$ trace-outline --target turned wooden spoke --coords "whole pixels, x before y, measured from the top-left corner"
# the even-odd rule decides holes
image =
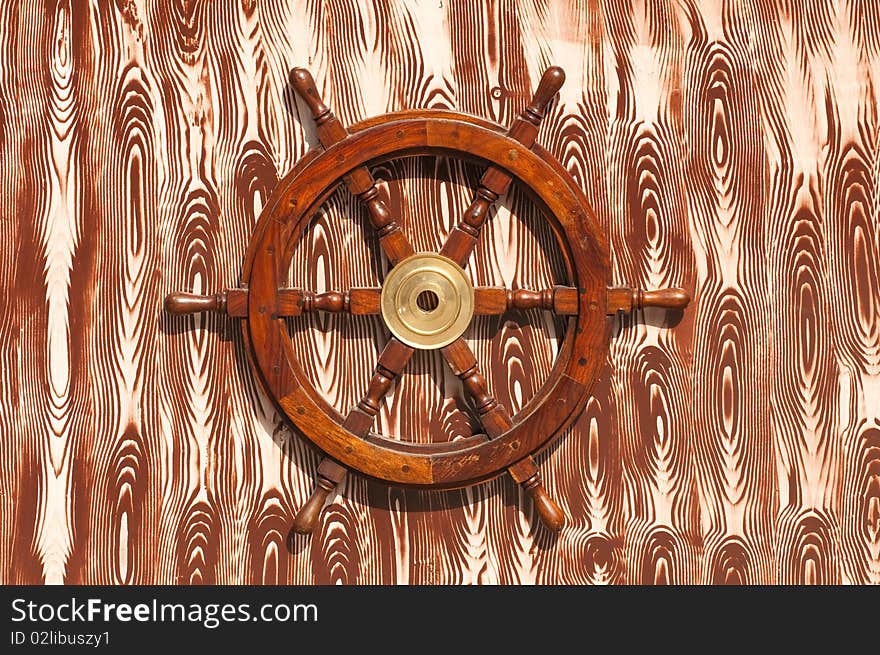
[[[334,313],[349,313],[355,315],[374,315],[380,313],[380,288],[352,288],[347,291],[330,291],[319,293],[307,290],[290,288],[278,289],[275,316],[280,317],[298,316],[303,313],[318,311]],[[248,289],[230,289],[220,293],[208,295],[201,295],[186,293],[172,293],[165,297],[165,310],[170,313],[180,315],[212,311],[226,314],[232,317],[247,318]]]
[[[345,292],[337,291],[329,291],[321,293],[299,289],[292,289],[287,288],[278,290],[277,316],[296,316],[304,313],[318,311],[334,313],[349,313],[355,315],[379,314],[379,299],[381,290],[377,288],[353,288]]]
[[[441,352],[454,373],[462,380],[463,386],[472,399],[480,422],[488,437],[493,440],[511,429],[513,422],[505,407],[490,393],[486,379],[480,370],[475,355],[462,337],[451,344],[443,348]],[[515,481],[521,485],[528,495],[532,498],[541,521],[553,531],[558,531],[565,525],[565,516],[558,504],[549,496],[541,481],[540,474],[534,459],[527,453],[524,458],[507,468],[508,472]]]
[[[461,379],[465,390],[471,398],[480,421],[487,434],[490,438],[497,438],[513,424],[506,410],[489,391],[487,381],[480,369],[474,354],[462,337],[447,346],[441,349],[443,356],[451,368],[454,374]]]
[[[378,188],[372,175],[368,169],[362,166],[353,170],[346,179],[349,190],[361,200],[367,208],[369,219],[379,238],[379,243],[392,265],[414,253],[414,249],[401,229],[399,224],[379,195]],[[307,69],[295,68],[290,73],[290,84],[309,109],[315,122],[317,135],[323,147],[327,149],[344,140],[349,135],[346,129],[322,100],[318,92],[313,78]]]
[[[414,352],[412,348],[392,337],[380,354],[368,386],[368,390],[363,397],[349,413],[343,424],[347,428],[359,436],[365,436],[379,410],[381,401],[390,389],[394,381],[402,372]]]
[[[560,315],[574,315],[578,313],[578,294],[576,288],[564,286],[556,286],[543,290],[534,290],[524,289],[512,290],[501,287],[478,287],[474,288],[475,296],[475,315],[487,315],[502,314],[509,310],[515,310],[542,309],[552,311]]]
[[[481,230],[487,219],[489,210],[494,202],[507,192],[513,178],[497,166],[490,166],[483,174],[473,200],[464,213],[460,222],[452,231],[441,249],[441,253],[454,261],[464,268],[475,247]],[[530,148],[534,145],[545,110],[564,82],[565,76],[561,68],[553,66],[545,71],[534,94],[529,106],[524,109],[508,130],[506,136]]]
[[[391,388],[395,379],[401,374],[415,350],[392,337],[380,354],[365,394],[359,402],[350,410],[343,423],[344,427],[360,437],[366,437],[380,408],[382,400]],[[293,531],[302,534],[310,534],[314,528],[329,494],[345,477],[346,468],[328,457],[324,457],[318,466],[316,487],[307,501],[297,513],[293,525]]]

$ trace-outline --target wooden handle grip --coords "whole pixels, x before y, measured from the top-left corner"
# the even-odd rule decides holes
[[[545,71],[534,94],[530,105],[529,110],[537,114],[539,118],[543,117],[546,108],[565,82],[565,74],[562,68],[556,66],[552,66]]]
[[[303,534],[311,534],[316,524],[329,494],[335,487],[336,483],[322,476],[319,476],[316,488],[307,501],[300,509],[297,513],[293,522],[292,528],[296,533]]]
[[[690,296],[686,290],[681,288],[666,288],[656,290],[642,291],[640,299],[640,307],[662,307],[672,309],[683,309],[690,303]]]
[[[311,112],[313,117],[316,121],[330,113],[329,107],[326,106],[317,90],[315,82],[310,72],[306,69],[297,67],[292,70],[289,77],[290,84],[295,91],[306,104]]]
[[[221,293],[210,295],[201,295],[179,292],[167,294],[164,303],[165,311],[172,314],[181,315],[210,311],[223,312],[226,310],[226,293]]]
[[[564,527],[566,520],[564,513],[557,503],[550,497],[540,480],[539,475],[536,475],[523,483],[523,487],[530,496],[541,521],[549,529],[554,532],[558,532]]]
[[[684,309],[689,303],[691,299],[689,293],[683,288],[669,288],[647,291],[638,288],[620,287],[607,289],[607,314],[613,314],[619,311],[630,312],[646,307],[660,307],[670,309]]]

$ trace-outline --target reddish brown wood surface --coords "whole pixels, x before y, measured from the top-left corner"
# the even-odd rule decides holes
[[[0,575],[5,582],[125,583],[880,582],[880,233],[877,210],[880,13],[873,2],[789,3],[563,1],[391,2],[113,4],[72,12],[68,3],[8,3],[0,11],[2,97],[0,198],[7,214],[0,224]],[[293,514],[312,490],[318,454],[285,428],[248,374],[241,338],[227,316],[164,316],[161,299],[172,290],[211,294],[236,286],[248,237],[272,187],[317,140],[305,106],[291,105],[287,75],[294,64],[312,69],[319,89],[345,126],[387,110],[448,107],[507,124],[520,111],[549,61],[568,73],[559,101],[548,108],[538,138],[574,176],[597,211],[612,248],[613,283],[649,289],[682,286],[694,300],[671,330],[667,313],[651,307],[618,320],[608,361],[582,417],[556,447],[538,457],[544,483],[569,520],[553,542],[520,507],[522,491],[506,477],[469,490],[430,493],[389,487],[352,476],[332,494],[313,536],[286,541]],[[478,285],[539,290],[566,283],[550,230],[516,186],[490,214],[468,268]],[[437,250],[472,198],[480,168],[445,159],[418,159],[374,168],[380,193],[417,249]],[[290,319],[294,343],[318,389],[343,414],[362,397],[387,336],[375,317],[321,312]],[[535,309],[480,318],[466,337],[500,403],[517,412],[549,373],[563,323],[550,312]],[[343,189],[317,218],[285,285],[317,292],[379,286],[385,264],[375,239],[362,246],[368,213]],[[479,429],[459,413],[465,396],[438,354],[417,353],[376,419],[383,433],[466,439]]]

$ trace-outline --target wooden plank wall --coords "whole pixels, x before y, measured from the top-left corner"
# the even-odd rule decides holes
[[[151,3],[143,0],[5,3],[0,13],[0,580],[9,583],[774,583],[880,583],[880,226],[878,222],[878,90],[880,86],[880,6],[872,0],[484,0],[333,0]],[[161,314],[161,298],[171,290],[213,291],[236,284],[249,233],[276,180],[316,141],[285,85],[292,65],[307,65],[343,122],[410,107],[456,108],[506,124],[520,109],[543,69],[553,62],[566,68],[568,80],[539,137],[562,161],[592,201],[612,246],[613,282],[686,286],[696,299],[676,326],[654,310],[619,322],[589,408],[559,444],[539,457],[549,487],[571,519],[557,540],[540,530],[517,488],[506,478],[469,490],[430,494],[385,487],[352,475],[334,497],[315,536],[285,541],[292,514],[311,490],[317,454],[287,430],[251,381],[236,326],[217,316],[171,320]],[[290,277],[319,290],[379,282],[384,267],[359,206],[338,192],[299,249]],[[536,313],[477,322],[468,335],[500,400],[520,408],[548,373],[560,331],[555,319]],[[376,171],[416,245],[435,249],[464,206],[479,172],[454,160],[397,161]],[[549,230],[521,192],[515,190],[495,213],[470,270],[477,281],[536,287],[563,275]],[[290,326],[314,383],[343,411],[362,393],[385,330],[374,320],[319,317]],[[473,430],[455,381],[434,354],[419,354],[379,419],[384,431],[416,440],[453,438]]]

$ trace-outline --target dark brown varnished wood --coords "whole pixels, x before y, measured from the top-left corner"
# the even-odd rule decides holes
[[[464,268],[476,245],[480,232],[488,217],[488,213],[493,203],[509,189],[512,179],[509,174],[495,166],[491,166],[486,170],[481,179],[473,201],[465,211],[460,222],[450,233],[440,252]],[[508,132],[508,137],[530,148],[537,138],[538,128],[548,105],[564,83],[565,75],[561,68],[553,66],[547,69],[542,77],[530,103],[515,121]]]
[[[347,469],[333,460],[325,457],[320,463],[317,470],[316,488],[295,515],[291,530],[299,534],[308,534],[312,532],[329,495],[345,477]]]
[[[350,296],[346,293],[332,291],[321,293],[316,293],[305,290],[302,294],[302,312],[322,311],[334,313],[346,312],[350,311]]]
[[[373,315],[379,313],[379,298],[381,290],[377,288],[352,288],[346,291],[329,291],[321,293],[299,289],[282,288],[278,290],[277,296],[276,315],[280,317],[295,316],[310,312],[318,311],[334,313],[349,313],[355,315]]]
[[[558,532],[562,530],[566,522],[565,515],[561,508],[547,492],[541,480],[540,474],[537,470],[534,475],[521,484],[523,488],[530,497],[543,524],[551,531]],[[533,459],[529,456],[526,461],[534,464]]]
[[[275,315],[280,317],[297,316],[307,312],[320,311],[334,313],[350,313],[354,315],[376,315],[380,313],[381,287],[357,287],[344,291],[329,291],[321,293],[300,289],[284,288],[278,290]],[[539,291],[526,289],[509,290],[503,287],[474,287],[474,314],[479,315],[489,315],[502,314],[509,310],[545,309],[560,315],[576,315],[578,310],[577,289],[565,286],[556,286]],[[230,289],[219,294],[201,295],[182,293],[168,294],[165,303],[166,311],[177,315],[211,311],[226,312],[229,316],[243,318],[247,316],[248,289]],[[629,289],[614,289],[618,293],[613,300],[617,304],[625,291],[627,299],[632,296]],[[654,300],[654,292],[645,292],[645,305],[661,305]]]
[[[617,287],[608,289],[607,298],[607,311],[609,315],[620,311],[627,312],[638,310],[647,307],[656,307],[682,310],[690,303],[690,295],[686,290],[679,288],[669,288],[647,291],[639,288]]]
[[[489,439],[497,437],[506,432],[512,427],[513,423],[507,411],[490,392],[485,377],[480,370],[476,357],[463,338],[459,339],[440,350],[455,375],[461,379],[464,387],[472,399],[480,421]],[[521,461],[508,468],[508,471],[516,482],[520,483],[533,500],[538,515],[544,525],[553,531],[560,531],[565,523],[564,513],[543,487],[538,469],[531,455],[527,454]]]
[[[164,307],[165,311],[172,314],[181,315],[210,311],[215,312],[226,312],[226,293],[224,292],[208,295],[202,295],[178,292],[165,296]]]
[[[166,296],[164,302],[165,311],[172,314],[181,315],[205,312],[224,312],[233,317],[242,317],[246,316],[247,294],[247,289],[230,289],[216,294],[204,295],[180,292],[171,293]]]
[[[413,354],[413,349],[392,337],[380,353],[377,363],[365,394],[357,404],[349,413],[344,422],[345,427],[361,437],[365,436],[371,426],[379,410],[381,401],[390,389],[394,381],[401,373]]]
[[[307,500],[296,513],[294,519],[292,526],[293,531],[299,534],[311,534],[329,495],[336,486],[335,482],[319,474],[318,473],[315,488]]]
[[[365,395],[350,411],[343,423],[344,427],[360,437],[366,437],[379,410],[381,401],[391,388],[395,379],[401,374],[412,356],[413,349],[392,337],[380,354]],[[318,478],[315,489],[301,509],[297,512],[294,524],[294,530],[301,534],[311,533],[315,526],[323,506],[330,491],[344,479],[346,469],[328,457],[324,457],[318,467]]]
[[[558,165],[537,144],[530,151],[481,120],[447,112],[406,112],[399,120],[377,121],[313,158],[307,167],[280,184],[284,192],[271,198],[248,252],[242,278],[252,294],[259,289],[260,299],[250,298],[247,328],[256,366],[267,389],[292,422],[329,455],[341,463],[388,482],[439,487],[459,486],[492,477],[538,448],[572,421],[587,400],[587,391],[602,360],[608,335],[604,309],[607,262],[606,245],[582,194]],[[292,246],[336,179],[369,161],[378,161],[397,152],[449,153],[451,149],[470,157],[498,163],[535,190],[537,200],[546,208],[572,280],[577,280],[578,315],[568,325],[553,374],[525,408],[521,418],[499,437],[460,452],[413,449],[363,440],[343,426],[343,421],[314,390],[298,366],[283,324],[273,325],[272,309],[277,303],[277,270],[286,270],[292,256]],[[271,346],[274,342],[284,351],[281,358]],[[294,186],[298,201],[294,207],[290,202]],[[564,394],[565,401],[551,402],[557,394]]]
[[[378,234],[379,243],[392,265],[413,254],[414,250],[387,206],[380,196],[378,188],[369,170],[365,167],[359,167],[349,173],[347,183],[350,191],[362,201],[367,209],[370,222]],[[348,137],[348,133],[329,108],[323,102],[310,72],[302,68],[293,68],[290,77],[291,86],[306,104],[312,115],[321,144],[326,149]]]
[[[380,298],[381,290],[376,288],[365,288],[353,288],[349,290],[349,312],[355,315],[374,315],[380,313]]]
[[[334,180],[369,161],[379,161],[400,151],[434,154],[460,150],[463,156],[498,162],[535,190],[537,200],[546,208],[572,279],[577,281],[578,315],[569,322],[553,374],[523,410],[522,418],[501,436],[459,452],[415,451],[411,448],[362,440],[342,426],[342,420],[311,386],[296,363],[283,323],[273,327],[271,314],[260,312],[259,307],[274,305],[275,298],[249,302],[248,330],[261,336],[250,340],[256,366],[267,383],[267,392],[274,396],[290,420],[333,458],[368,475],[393,483],[437,487],[459,486],[490,478],[540,447],[572,421],[586,402],[588,389],[604,356],[608,335],[604,309],[608,259],[606,245],[583,196],[564,171],[537,144],[531,151],[478,119],[448,112],[418,112],[401,114],[401,120],[377,121],[314,158],[304,171],[281,184],[285,192],[274,198],[257,228],[258,237],[249,250],[242,279],[263,295],[277,278],[275,271],[289,266],[292,247]],[[276,329],[284,356],[280,359],[293,374],[292,378],[277,377],[279,357],[266,343]],[[272,241],[274,225],[280,226],[284,247]],[[289,199],[294,184],[300,202],[291,210]],[[560,393],[565,400],[551,401]]]
[[[275,315],[279,317],[299,316],[303,313],[318,311],[337,313],[350,313],[354,315],[374,315],[380,313],[379,302],[381,288],[353,288],[347,291],[329,291],[321,293],[300,289],[283,288],[278,290]],[[165,311],[172,314],[181,315],[204,312],[224,312],[231,317],[243,318],[247,316],[248,289],[230,289],[217,294],[202,295],[176,292],[168,295],[165,300]]]
[[[512,290],[501,287],[478,287],[474,289],[475,297],[475,314],[480,315],[501,314],[509,310],[543,309],[552,311],[560,315],[576,315],[578,311],[578,298],[577,289],[565,286],[556,286],[543,290],[535,290],[523,289]]]

